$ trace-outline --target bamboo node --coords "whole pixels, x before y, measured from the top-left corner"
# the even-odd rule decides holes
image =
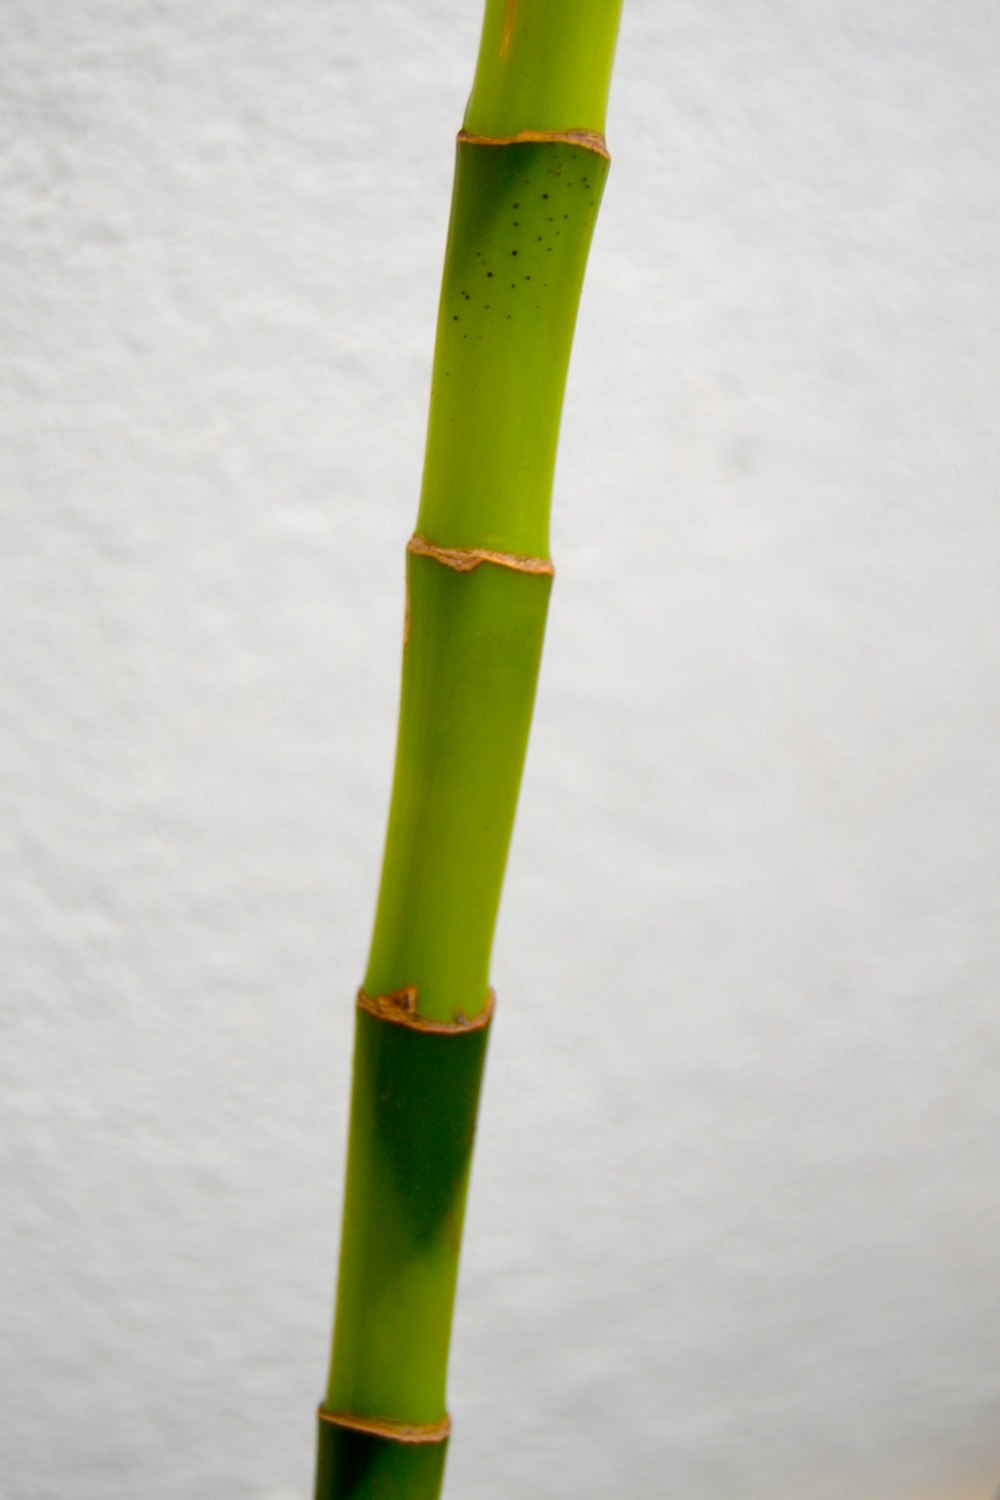
[[[470,572],[484,563],[534,575],[552,577],[556,574],[552,560],[479,548],[464,548],[444,547],[432,542],[418,534],[414,534],[407,544],[407,551],[414,555],[428,557],[453,570],[461,573]]]
[[[317,1415],[320,1422],[406,1444],[440,1443],[447,1440],[451,1431],[451,1422],[448,1414],[438,1423],[425,1424],[362,1416],[349,1413],[330,1412],[320,1404]]]
[[[494,146],[516,145],[524,143],[557,144],[572,145],[591,151],[610,162],[610,156],[603,133],[585,129],[571,129],[563,131],[547,131],[525,130],[509,136],[495,137],[468,133],[464,129],[458,132],[457,140],[459,144]]]
[[[407,986],[388,995],[370,996],[362,989],[357,992],[356,1007],[380,1020],[421,1032],[449,1035],[463,1034],[488,1027],[495,1008],[495,992],[488,989],[486,1005],[482,1012],[470,1019],[461,1011],[456,1012],[454,1020],[450,1022],[435,1020],[421,1015],[418,1010],[418,992],[416,986]]]

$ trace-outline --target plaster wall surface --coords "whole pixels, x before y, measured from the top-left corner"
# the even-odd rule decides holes
[[[992,0],[627,1],[609,131],[615,161],[591,260],[567,401],[555,506],[556,585],[538,711],[494,957],[498,1010],[475,1164],[451,1373],[451,1495],[588,1500],[988,1500],[1000,1478],[1000,753],[1000,13]],[[414,519],[453,146],[477,46],[478,5],[447,0],[245,6],[230,0],[6,0],[0,11],[0,1189],[0,1495],[3,1500],[291,1500],[309,1493],[314,1408],[324,1381],[339,1208],[354,990],[364,966],[391,769],[402,614],[403,546]]]

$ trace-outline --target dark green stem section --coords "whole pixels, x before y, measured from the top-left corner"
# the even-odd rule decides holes
[[[414,547],[407,556],[407,627],[395,772],[379,899],[364,989],[378,1010],[358,1009],[343,1231],[333,1354],[324,1410],[349,1422],[321,1422],[315,1500],[438,1500],[446,1443],[399,1440],[404,1427],[435,1428],[443,1422],[448,1351],[463,1221],[485,1049],[490,954],[531,719],[550,590],[548,523],[560,415],[581,284],[608,164],[601,137],[621,0],[487,0],[482,46],[458,155],[435,353],[424,478]],[[353,1418],[386,1425],[389,1435],[351,1425]]]
[[[448,1441],[419,1444],[400,1442],[362,1431],[354,1431],[319,1421],[315,1500],[429,1500],[440,1493]]]
[[[445,1378],[461,1229],[488,1031],[486,1027],[447,1034],[419,1031],[357,1011],[353,1099],[346,1191],[350,1212],[345,1215],[334,1345],[335,1354],[326,1403],[327,1409],[369,1418],[438,1424],[445,1416]]]

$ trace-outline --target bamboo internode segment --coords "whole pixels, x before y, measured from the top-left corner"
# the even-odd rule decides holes
[[[459,1246],[482,1074],[491,1030],[490,1026],[433,1024],[430,1033],[398,1019],[404,1012],[380,1014],[360,1005],[356,1010],[352,1119],[358,1124],[350,1139],[345,1195],[351,1211],[345,1215],[333,1357],[323,1409],[420,1431],[438,1427],[446,1415],[447,1356],[457,1277]],[[319,1437],[324,1473],[373,1464],[379,1469],[444,1464],[445,1432],[437,1443],[400,1443],[372,1431],[319,1421]],[[398,1493],[388,1485],[355,1491],[347,1485],[317,1490],[317,1500],[370,1500]],[[438,1490],[401,1488],[399,1500],[429,1500]]]
[[[507,568],[519,572],[554,578],[555,571],[554,564],[548,559],[477,548],[455,548],[441,546],[430,541],[419,534],[415,534],[407,544],[407,551],[414,555],[428,557],[457,572],[471,572],[483,563]]]
[[[390,1420],[329,1411],[321,1403],[317,1412],[319,1422],[403,1444],[439,1444],[447,1441],[451,1431],[451,1419],[447,1414],[439,1423],[423,1424]]]
[[[527,143],[547,143],[572,145],[591,151],[610,162],[610,156],[604,135],[599,132],[581,129],[571,130],[549,131],[525,130],[509,136],[493,136],[471,133],[461,129],[457,136],[457,143],[491,146],[503,146]]]
[[[459,1035],[488,1027],[495,1011],[495,993],[491,988],[487,993],[487,1002],[483,1011],[471,1019],[459,1012],[453,1022],[444,1022],[430,1019],[418,1013],[418,992],[416,986],[408,986],[389,995],[370,996],[361,988],[357,994],[357,1007],[378,1019],[419,1032],[448,1035]]]

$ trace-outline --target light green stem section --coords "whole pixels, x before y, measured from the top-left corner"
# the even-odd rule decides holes
[[[602,132],[621,0],[487,0],[481,49],[465,124],[466,139],[460,139],[437,334],[424,480],[416,532],[433,546],[547,560],[549,508],[563,393],[583,273],[608,164],[604,153],[576,140],[509,141],[521,133]],[[373,998],[415,989],[420,1016],[453,1027],[481,1015],[486,1005],[490,953],[537,682],[551,576],[490,559],[463,571],[417,551],[407,556],[408,620],[396,765],[379,900],[364,989]],[[326,1410],[399,1423],[435,1424],[444,1418],[447,1356],[486,1029],[427,1033],[361,1011],[358,1015],[338,1302]],[[315,1500],[436,1500],[444,1453],[324,1425]]]
[[[486,564],[460,574],[431,558],[411,555],[407,559],[410,637],[404,653],[399,742],[381,889],[365,991],[384,996],[411,985],[416,987],[421,1014],[441,1022],[480,1014],[487,999],[489,954],[529,728],[551,580]]]
[[[400,735],[382,884],[365,989],[377,995],[416,985],[421,1012],[437,1020],[479,1013],[485,1002],[490,951],[526,747],[551,579],[485,563],[469,573],[456,572],[429,557],[409,557],[409,641],[404,656]],[[419,533],[439,545],[545,558],[558,427],[580,288],[608,161],[597,152],[561,141],[495,146],[461,142],[438,326]]]
[[[588,130],[603,133],[622,0],[498,0],[487,0],[482,40],[475,78],[464,123],[470,134],[513,135],[525,130],[540,131]]]

